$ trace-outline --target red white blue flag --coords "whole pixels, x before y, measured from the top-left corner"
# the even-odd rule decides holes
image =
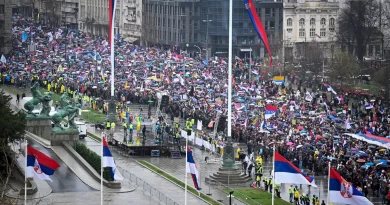
[[[29,145],[27,145],[27,169],[26,173],[28,178],[32,178],[36,176],[37,177],[42,180],[47,180],[52,181],[49,176],[54,174],[55,170],[61,166],[54,160],[49,157],[43,153],[35,149]]]
[[[187,149],[187,170],[186,172],[191,174],[193,181],[195,189],[200,190],[199,183],[198,183],[200,179],[199,176],[199,172],[194,160],[191,149],[188,146]]]
[[[296,167],[289,161],[277,152],[275,150],[275,162],[274,160],[275,166],[275,182],[278,184],[284,183],[301,184],[305,184],[310,185],[314,187],[317,187],[315,183],[314,182],[314,178],[308,176],[304,174]]]
[[[111,44],[113,40],[110,39],[114,38],[114,36],[115,16],[116,4],[116,0],[109,0],[109,9],[108,13],[109,21],[109,30],[108,34],[109,38],[109,43]]]
[[[342,177],[337,171],[332,168],[330,170],[329,193],[329,197],[330,203],[350,204],[369,205],[373,205],[373,203],[368,200],[364,195],[364,194],[359,191]]]
[[[272,56],[271,51],[270,49],[267,35],[263,25],[260,19],[257,14],[256,9],[254,5],[253,0],[244,0],[245,6],[248,12],[250,18],[259,37],[263,42],[268,53],[270,60],[270,66],[272,66]]]

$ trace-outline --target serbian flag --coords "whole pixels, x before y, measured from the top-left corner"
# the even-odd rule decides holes
[[[305,175],[296,167],[290,162],[277,152],[275,150],[275,162],[274,160],[275,166],[275,183],[278,184],[284,183],[299,184],[305,184],[310,185],[314,187],[318,187],[312,182],[314,182],[313,178]]]
[[[193,181],[195,189],[200,190],[202,189],[199,187],[199,183],[198,183],[200,179],[199,176],[199,172],[194,160],[191,149],[188,146],[187,149],[187,159],[186,172],[191,174]]]
[[[337,171],[332,168],[330,170],[329,193],[329,197],[330,203],[350,204],[369,205],[373,205],[373,203],[369,201],[365,196],[343,178]]]
[[[119,181],[123,180],[123,178],[119,171],[116,169],[116,165],[113,158],[110,150],[109,149],[107,141],[106,140],[104,136],[103,138],[103,167],[109,167],[110,171],[111,178],[117,181]]]
[[[35,149],[29,145],[27,145],[27,167],[26,172],[27,178],[34,178],[34,175],[35,176],[42,180],[47,180],[52,181],[49,176],[54,174],[55,170],[61,166],[57,163],[57,162],[41,152]]]
[[[256,9],[254,5],[253,0],[244,0],[245,6],[248,12],[248,14],[260,39],[262,40],[267,50],[270,60],[270,66],[272,66],[272,56],[271,51],[270,49],[267,35],[263,25],[259,18],[257,14]]]
[[[116,0],[109,0],[109,9],[108,13],[109,21],[109,28],[108,37],[110,45],[114,42],[114,32],[115,18],[116,4]]]
[[[327,84],[322,84],[328,89],[326,90],[330,91],[336,95],[337,95],[337,94],[331,86]]]

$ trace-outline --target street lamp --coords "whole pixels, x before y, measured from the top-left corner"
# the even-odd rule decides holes
[[[195,45],[193,46],[199,49],[199,56],[201,59],[201,48],[199,46]]]
[[[208,15],[207,14],[207,19],[202,21],[206,23],[206,60],[208,60],[208,23],[213,21],[208,19]]]

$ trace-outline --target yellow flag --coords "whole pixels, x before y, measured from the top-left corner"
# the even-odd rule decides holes
[[[252,125],[255,125],[259,119],[257,115],[255,119],[252,123]]]

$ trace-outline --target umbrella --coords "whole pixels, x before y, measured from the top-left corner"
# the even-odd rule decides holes
[[[302,145],[298,145],[296,148],[298,149],[304,146]]]
[[[356,162],[361,163],[365,163],[367,161],[363,159],[359,159],[357,160],[356,161]]]
[[[383,152],[387,151],[385,150],[387,149],[381,149],[378,151]]]
[[[318,139],[322,139],[323,137],[321,135],[317,135],[316,137],[317,141]]]
[[[297,129],[299,130],[303,130],[304,129],[303,126],[298,126]]]
[[[294,143],[290,142],[287,142],[286,145],[288,146],[290,146]]]

